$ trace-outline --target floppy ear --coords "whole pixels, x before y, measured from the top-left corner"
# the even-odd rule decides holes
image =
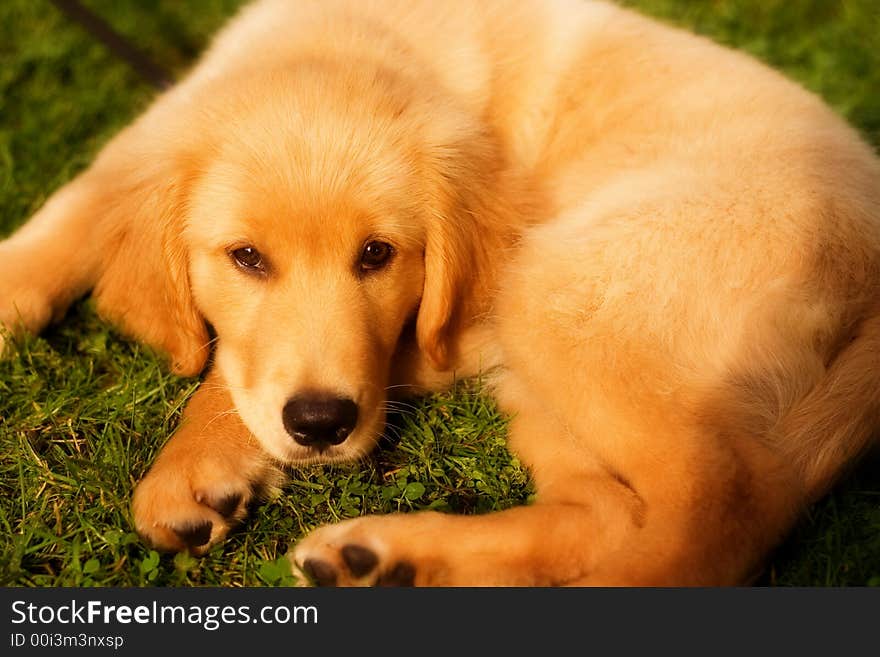
[[[478,311],[492,267],[491,251],[495,248],[499,233],[493,210],[493,190],[499,166],[497,151],[483,127],[469,115],[449,107],[445,112],[432,112],[428,140],[430,146],[424,178],[428,186],[429,206],[424,257],[424,285],[416,325],[416,336],[419,347],[436,370],[447,370],[455,362],[455,339],[462,326]]]
[[[143,167],[123,173],[123,183],[100,219],[103,251],[101,271],[94,292],[100,314],[120,326],[125,333],[169,354],[173,372],[186,376],[198,374],[204,366],[209,352],[206,326],[192,299],[188,269],[188,255],[182,237],[188,189],[192,182],[185,163],[170,158],[163,162],[145,163]]]
[[[472,248],[461,225],[456,226],[457,217],[435,217],[427,231],[424,258],[424,286],[416,323],[416,335],[419,348],[427,357],[433,368],[439,371],[447,369],[454,357],[452,342],[457,331],[465,295],[469,294],[469,279],[474,267]]]

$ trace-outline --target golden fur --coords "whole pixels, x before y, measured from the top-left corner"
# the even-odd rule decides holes
[[[441,388],[457,377],[488,371],[501,406],[512,415],[509,445],[534,475],[537,503],[477,518],[426,513],[360,518],[319,529],[296,546],[290,558],[320,583],[449,585],[734,584],[749,581],[798,516],[868,444],[880,418],[880,163],[868,146],[817,98],[748,57],[602,2],[571,0],[501,2],[259,0],[228,25],[193,72],[104,148],[92,167],[58,192],[30,222],[0,246],[0,321],[36,332],[92,287],[101,311],[135,337],[167,351],[177,372],[197,375],[209,354],[206,320],[217,330],[216,365],[189,405],[182,424],[134,495],[134,516],[140,533],[158,548],[204,550],[241,518],[256,486],[273,484],[276,462],[352,459],[370,450],[383,426],[387,390]],[[292,441],[281,419],[286,400],[305,390],[324,390],[356,401],[360,417],[348,440],[319,452]],[[356,268],[363,244],[378,237],[395,248],[387,267],[364,273]],[[229,253],[245,246],[259,249],[268,265],[258,276],[235,267]]]

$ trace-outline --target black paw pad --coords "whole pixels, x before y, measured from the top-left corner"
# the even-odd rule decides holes
[[[222,498],[215,502],[206,502],[206,504],[222,516],[227,519],[234,515],[241,503],[243,498],[241,494],[231,494]]]
[[[342,557],[346,565],[353,576],[359,578],[365,576],[375,568],[379,561],[377,556],[372,550],[358,545],[353,544],[344,546],[341,550]]]
[[[172,528],[178,537],[190,548],[204,546],[209,542],[212,530],[212,524],[209,520],[201,523],[180,528]]]
[[[378,586],[401,587],[408,587],[414,585],[416,570],[414,566],[408,562],[399,562],[391,569],[381,575],[377,583]]]
[[[327,562],[316,559],[307,559],[303,565],[303,570],[316,586],[336,586],[337,574],[335,568]]]

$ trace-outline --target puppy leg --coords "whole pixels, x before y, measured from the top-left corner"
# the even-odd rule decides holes
[[[431,512],[359,518],[320,528],[301,542],[289,556],[294,566],[303,572],[308,580],[323,586],[543,586],[562,585],[583,575],[592,547],[576,549],[594,536],[604,541],[606,537],[596,533],[600,524],[587,506],[543,504],[521,507],[483,517],[454,516]]]
[[[95,283],[98,273],[100,250],[93,233],[99,208],[105,199],[105,193],[91,175],[84,174],[58,191],[30,221],[10,238],[0,242],[0,326],[14,333],[21,330],[37,332],[64,313],[71,302],[89,290]],[[5,340],[0,333],[0,354]]]
[[[132,507],[136,529],[149,544],[161,550],[176,551],[188,549],[195,554],[202,554],[225,537],[230,528],[246,516],[248,503],[262,490],[269,489],[281,482],[281,474],[241,421],[219,374],[212,371],[185,408],[181,426],[164,447],[149,472],[135,490]]]

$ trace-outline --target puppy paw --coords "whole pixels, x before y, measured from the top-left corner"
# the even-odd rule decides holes
[[[20,258],[14,249],[10,249],[7,244],[0,243],[0,356],[4,351],[4,345],[10,336],[26,331],[36,333],[42,329],[58,314],[53,309],[52,297],[39,286],[39,277],[34,276],[24,267],[20,266]]]
[[[52,316],[51,309],[45,299],[29,299],[25,301],[10,301],[12,292],[6,293],[0,285],[0,358],[5,354],[7,344],[11,344],[11,338],[26,332],[37,333],[48,324]],[[9,297],[4,297],[4,294],[9,294]],[[18,298],[22,298],[21,292]]]
[[[436,572],[436,561],[416,556],[398,541],[399,516],[381,517],[377,516],[350,520],[319,528],[300,541],[288,555],[294,571],[302,574],[301,583],[323,586],[414,586],[432,583],[432,573]]]
[[[171,462],[157,464],[136,488],[132,503],[132,510],[137,531],[152,547],[165,551],[188,551],[199,556],[226,537],[228,531],[246,517],[248,504],[253,500],[256,482],[235,471],[222,471],[215,463],[185,464]]]

